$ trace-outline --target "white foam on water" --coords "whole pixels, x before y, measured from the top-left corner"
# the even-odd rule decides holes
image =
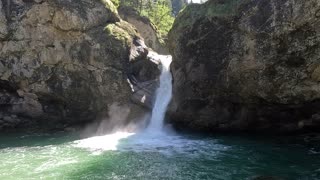
[[[67,158],[63,160],[62,160],[58,158],[57,159],[53,159],[45,162],[38,167],[34,170],[35,173],[39,173],[55,168],[66,165],[78,163],[78,161],[72,158]]]
[[[116,133],[99,136],[92,137],[85,139],[75,141],[73,145],[75,147],[84,148],[89,150],[95,152],[95,154],[99,154],[104,151],[111,150],[117,150],[117,146],[120,140],[126,138],[127,138],[135,133],[121,132],[116,132]]]

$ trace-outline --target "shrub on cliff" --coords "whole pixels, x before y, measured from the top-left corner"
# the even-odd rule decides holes
[[[171,1],[167,0],[159,0],[155,1],[151,0],[120,0],[120,5],[133,7],[136,11],[138,11],[140,15],[148,17],[151,21],[156,27],[161,37],[164,38],[167,36],[168,32],[171,28],[174,21],[174,17],[172,13]]]

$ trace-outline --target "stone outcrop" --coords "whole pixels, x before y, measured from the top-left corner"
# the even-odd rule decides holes
[[[2,3],[2,1],[0,1],[0,40],[5,38],[6,37],[8,33],[7,26],[7,21],[5,15],[5,11],[4,7]]]
[[[303,1],[281,0],[254,0],[234,1],[211,0],[203,5],[194,4],[187,7],[177,18],[169,35],[169,48],[173,57],[172,71],[174,78],[173,100],[170,109],[171,122],[178,127],[187,127],[198,130],[219,131],[241,131],[245,130],[275,132],[294,132],[306,130],[319,130],[320,124],[319,118],[320,108],[320,1],[316,0]]]
[[[122,19],[128,22],[136,27],[138,31],[144,39],[147,46],[152,49],[161,54],[169,54],[169,52],[166,46],[165,47],[165,42],[161,42],[159,37],[157,33],[157,29],[147,17],[140,16],[133,8],[125,6],[120,6],[118,9],[120,15]]]
[[[116,9],[109,0],[19,0],[0,0],[0,7],[0,129],[27,127],[38,125],[51,128],[91,121],[106,113],[112,103],[129,104],[132,92],[127,77],[134,77],[142,81],[153,80],[146,78],[147,74],[158,72],[157,65],[147,60],[148,49],[144,44],[142,39],[133,26],[126,22],[121,20]],[[134,112],[138,112],[136,106],[132,105]],[[148,66],[147,70],[143,69],[144,65]]]

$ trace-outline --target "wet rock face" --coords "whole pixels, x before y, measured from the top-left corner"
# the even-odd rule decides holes
[[[98,0],[13,0],[9,1],[4,0],[0,2],[0,113],[0,122],[11,122],[11,127],[39,124],[49,127],[90,121],[107,112],[108,106],[114,103],[129,103],[132,90],[127,82],[127,77],[130,73],[131,61],[140,61],[145,60],[148,52],[147,48],[140,43],[140,37],[131,25],[121,20],[117,13],[116,9],[109,0],[102,1]]]
[[[170,111],[172,122],[179,126],[184,126],[202,130],[218,131],[233,130],[242,130],[284,132],[314,129],[318,129],[320,122],[313,118],[319,112],[320,102],[319,66],[320,50],[320,19],[317,14],[320,9],[320,2],[316,0],[306,1],[291,1],[287,0],[279,1],[258,0],[236,1],[222,1],[212,0],[203,5],[192,5],[186,8],[178,17],[169,35],[169,47],[173,56],[172,70],[174,78],[174,97]]]

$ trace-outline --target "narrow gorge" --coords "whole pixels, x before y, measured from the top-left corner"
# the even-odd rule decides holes
[[[112,180],[163,180],[320,180],[320,0],[314,0],[103,0],[0,0],[0,179],[17,180],[23,179]]]

